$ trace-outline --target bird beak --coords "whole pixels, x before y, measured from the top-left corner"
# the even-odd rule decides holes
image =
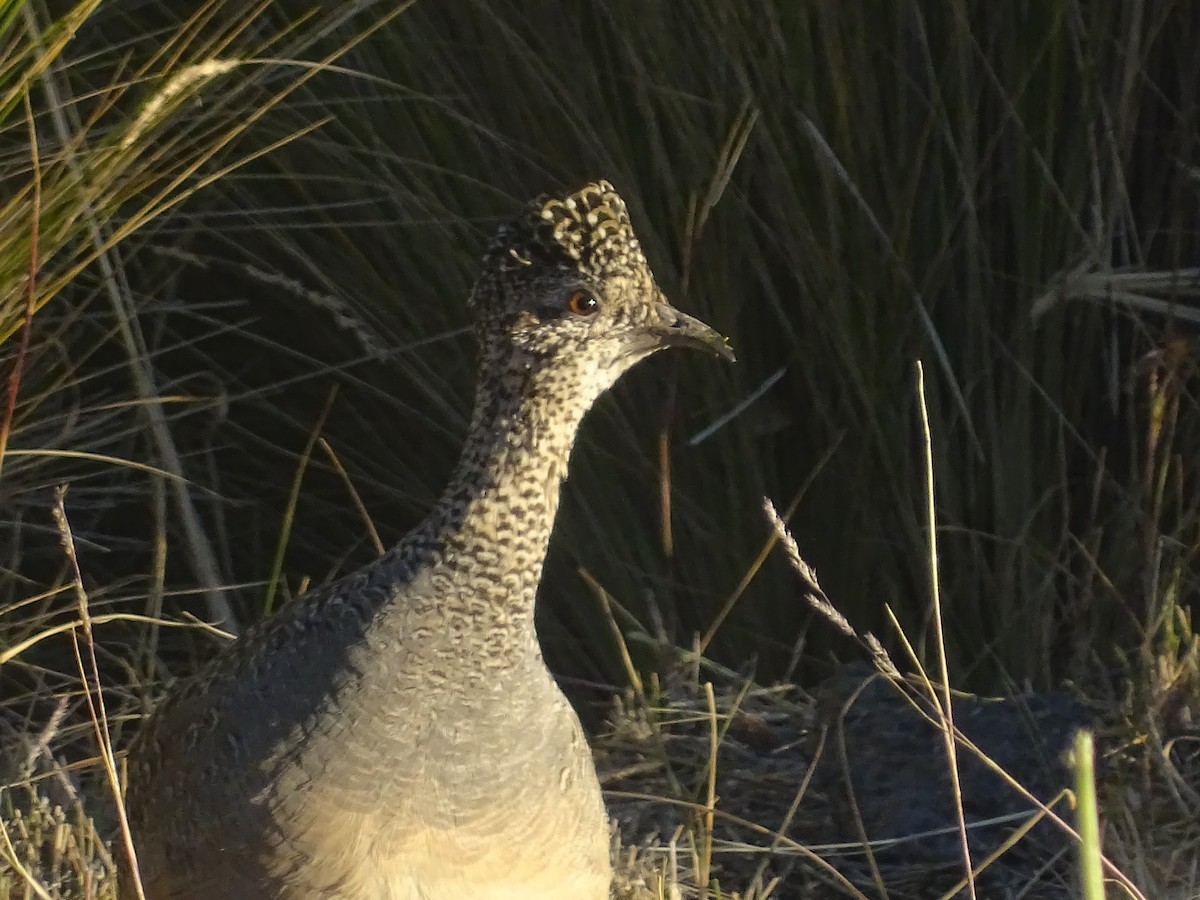
[[[662,346],[681,346],[710,351],[730,362],[736,361],[736,357],[726,338],[722,337],[718,332],[700,320],[679,311],[667,303],[663,302],[657,305],[655,320],[648,329],[653,336],[659,340]]]

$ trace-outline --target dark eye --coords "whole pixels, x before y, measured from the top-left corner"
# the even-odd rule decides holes
[[[592,292],[584,289],[575,289],[568,295],[566,305],[567,310],[576,316],[590,316],[598,312],[600,305],[598,300]]]

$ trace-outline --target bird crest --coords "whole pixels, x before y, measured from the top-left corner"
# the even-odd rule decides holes
[[[631,224],[625,202],[607,180],[599,180],[565,195],[543,195],[531,202],[520,216],[500,228],[484,259],[485,274],[503,281],[520,282],[538,273],[553,270],[576,272],[589,281],[597,283],[621,276],[642,281],[651,281],[647,262]],[[475,304],[479,301],[481,292],[476,290]]]

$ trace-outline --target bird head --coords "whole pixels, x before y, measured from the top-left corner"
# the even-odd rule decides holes
[[[671,306],[657,285],[631,225],[625,203],[608,182],[599,180],[565,196],[540,196],[516,219],[500,228],[485,257],[482,272],[472,292],[471,303],[486,365],[524,372],[527,384],[536,385],[543,374],[576,383],[587,405],[635,363],[661,349],[678,345],[707,350],[730,360],[735,357],[724,339],[711,327]]]

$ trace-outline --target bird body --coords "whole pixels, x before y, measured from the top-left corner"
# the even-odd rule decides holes
[[[591,403],[634,363],[665,345],[692,344],[730,355],[714,331],[668,306],[653,282],[620,199],[605,181],[561,198],[541,198],[496,237],[472,296],[481,353],[475,408],[463,453],[442,499],[425,520],[382,558],[352,575],[297,600],[235,642],[199,678],[170,697],[131,747],[128,805],[147,900],[537,900],[548,897],[607,900],[611,879],[608,826],[593,763],[579,720],[544,664],[534,625],[535,597],[575,434]],[[136,897],[127,871],[122,896]]]

